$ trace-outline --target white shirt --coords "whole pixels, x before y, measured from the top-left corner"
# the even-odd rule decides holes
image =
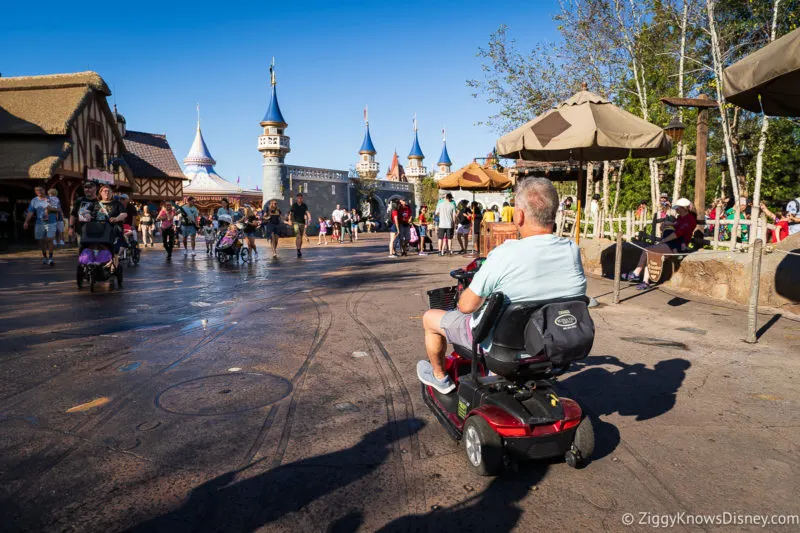
[[[345,213],[345,211],[341,209],[337,209],[332,212],[332,217],[333,221],[337,223],[341,223]]]

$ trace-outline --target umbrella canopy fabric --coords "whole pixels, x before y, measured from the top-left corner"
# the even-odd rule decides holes
[[[484,167],[475,162],[473,162],[451,174],[441,179],[437,184],[438,188],[442,190],[494,191],[500,191],[505,190],[513,186],[512,180],[502,173],[490,168]]]
[[[625,158],[629,156],[641,158],[669,155],[671,144],[663,129],[648,122],[616,106],[604,98],[584,89],[551,110],[500,138],[496,144],[498,153],[504,157],[538,161],[559,161],[568,160],[593,161]]]
[[[776,40],[730,66],[724,71],[722,91],[727,101],[752,112],[763,112],[767,115],[800,117],[800,28]]]

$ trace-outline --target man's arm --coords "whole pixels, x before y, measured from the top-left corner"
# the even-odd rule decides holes
[[[479,309],[483,302],[483,298],[479,296],[468,287],[459,297],[458,306],[459,311],[465,314],[470,314]]]
[[[35,215],[35,211],[31,210],[31,207],[29,207],[26,216],[23,226],[24,229],[27,229],[28,226],[30,221],[33,217]]]
[[[310,225],[311,217],[310,210],[307,209],[305,213],[305,214],[304,218],[306,226]]]

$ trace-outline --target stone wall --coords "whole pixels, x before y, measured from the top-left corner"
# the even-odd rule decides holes
[[[752,259],[748,253],[729,252],[704,255],[692,254],[679,261],[673,259],[666,262],[662,281],[666,287],[672,287],[705,296],[745,305],[749,302]],[[774,251],[764,254],[762,262],[759,301],[760,305],[778,308],[794,314],[800,314],[800,257]],[[614,269],[615,243],[607,239],[583,239],[580,244],[585,271],[613,279]],[[631,271],[635,267],[641,252],[638,248],[626,243],[623,249],[623,272]],[[776,246],[776,250],[800,252],[800,233]]]

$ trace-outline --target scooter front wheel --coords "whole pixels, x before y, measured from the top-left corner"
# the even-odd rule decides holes
[[[463,440],[467,458],[473,470],[481,476],[495,476],[501,473],[503,466],[503,454],[502,439],[488,424],[481,416],[475,415],[467,419],[464,425]]]

